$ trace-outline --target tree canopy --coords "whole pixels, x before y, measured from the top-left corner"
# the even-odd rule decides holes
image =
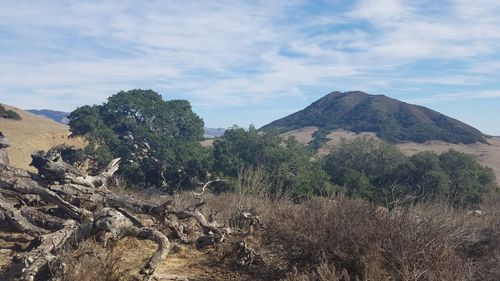
[[[411,156],[405,156],[393,145],[371,138],[359,138],[349,142],[345,141],[335,148],[333,152],[325,157],[324,168],[333,183],[342,187],[348,196],[360,197],[383,204],[392,205],[407,201],[444,200],[455,206],[472,206],[481,202],[485,194],[496,188],[495,177],[491,169],[481,166],[469,155],[454,150],[450,150],[439,155],[433,152],[421,152]]]
[[[285,138],[274,132],[263,133],[251,126],[247,129],[234,127],[226,131],[222,138],[218,139],[214,142],[214,163],[213,170],[223,176],[236,178],[241,170],[247,168],[263,168],[271,189],[270,193],[287,193],[297,198],[307,197],[313,195],[323,195],[333,192],[333,186],[329,183],[327,175],[321,168],[320,163],[312,159],[312,151],[306,146],[291,138]]]
[[[101,168],[113,158],[118,157],[123,159],[119,173],[129,182],[140,187],[152,187],[173,189],[192,186],[206,178],[208,164],[207,153],[201,146],[199,142],[202,138],[204,121],[194,113],[188,101],[182,100],[174,100],[166,101],[157,93],[151,90],[137,90],[122,91],[110,97],[107,102],[101,105],[83,106],[77,109],[69,115],[69,124],[72,135],[85,136],[89,143],[85,149],[92,160],[92,167]]]

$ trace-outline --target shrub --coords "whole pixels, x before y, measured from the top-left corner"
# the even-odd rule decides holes
[[[21,118],[18,113],[12,110],[7,110],[4,106],[0,105],[0,117],[7,119],[20,120],[21,120]]]
[[[472,263],[462,256],[461,247],[464,242],[474,240],[476,233],[470,218],[448,208],[437,205],[426,205],[390,212],[381,211],[374,205],[362,200],[338,197],[333,199],[315,199],[300,205],[280,205],[267,223],[268,229],[267,235],[268,243],[280,245],[281,253],[289,261],[289,268],[297,267],[300,272],[309,272],[309,277],[294,277],[287,280],[324,280],[318,277],[318,269],[336,281],[344,270],[351,280],[427,280],[469,280]]]

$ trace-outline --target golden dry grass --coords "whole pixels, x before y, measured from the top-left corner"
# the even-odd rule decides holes
[[[215,140],[216,139],[207,139],[202,141],[201,140],[201,145],[204,147],[212,147]]]
[[[70,132],[68,126],[56,122],[45,117],[39,116],[11,106],[4,105],[6,109],[13,110],[19,114],[22,119],[18,121],[14,120],[0,118],[0,131],[4,133],[11,146],[7,149],[12,166],[33,171],[33,168],[29,166],[31,159],[31,154],[38,150],[47,150],[55,146],[62,144],[66,144],[80,148],[84,145],[84,141],[79,138],[69,138]]]
[[[313,134],[319,129],[316,127],[304,127],[299,129],[290,131],[283,134],[281,135],[286,136],[291,136],[295,137],[296,140],[302,143],[307,144],[312,140],[313,140]]]

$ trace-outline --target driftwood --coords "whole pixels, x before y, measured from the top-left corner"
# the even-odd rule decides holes
[[[152,240],[157,244],[157,249],[138,273],[143,280],[187,280],[187,278],[164,274],[155,274],[155,269],[170,251],[171,243],[164,233],[166,229],[172,229],[182,243],[193,243],[203,240],[211,243],[221,243],[232,230],[214,221],[207,220],[199,208],[204,205],[203,194],[210,182],[204,185],[201,193],[193,193],[199,202],[192,206],[182,209],[173,209],[172,200],[165,199],[163,203],[148,202],[115,192],[108,187],[111,178],[118,169],[120,159],[113,160],[104,171],[96,175],[89,176],[63,161],[56,148],[45,152],[39,151],[32,155],[32,164],[38,171],[38,175],[9,166],[8,161],[0,161],[0,226],[10,231],[28,234],[34,238],[26,252],[19,253],[17,257],[22,263],[19,274],[13,279],[26,281],[41,280],[58,280],[55,274],[44,273],[43,269],[59,258],[60,249],[76,248],[81,242],[93,237],[105,243],[129,236]],[[189,237],[185,232],[186,227],[182,222],[188,218],[194,219],[203,232],[202,237]],[[138,216],[147,217],[156,222],[153,226],[145,227]],[[0,133],[0,156],[4,154],[8,143]]]

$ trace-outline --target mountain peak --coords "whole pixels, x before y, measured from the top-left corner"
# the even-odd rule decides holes
[[[302,110],[264,126],[262,130],[277,129],[281,131],[289,131],[305,127],[315,126],[324,131],[332,131],[338,129],[342,129],[358,133],[363,132],[375,132],[379,138],[396,143],[410,141],[421,143],[432,140],[440,140],[451,143],[472,143],[485,141],[484,135],[478,130],[462,122],[425,107],[406,103],[383,95],[373,95],[360,91],[353,91],[343,92],[334,91],[321,98]]]

